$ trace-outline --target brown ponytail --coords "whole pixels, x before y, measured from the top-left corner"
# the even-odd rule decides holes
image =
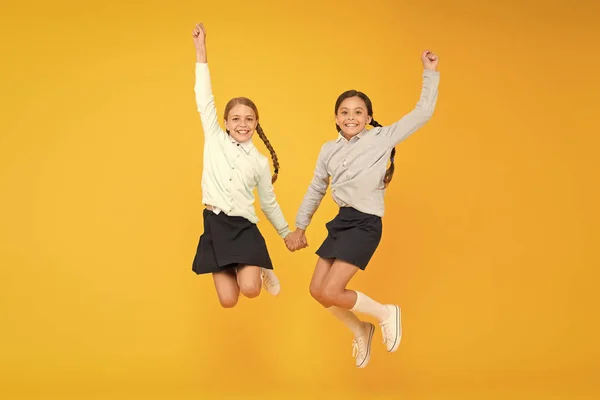
[[[366,105],[367,109],[367,113],[371,118],[373,117],[373,108],[372,103],[368,96],[362,92],[355,90],[348,90],[341,94],[337,99],[335,105],[335,115],[337,115],[342,102],[346,99],[352,97],[358,97],[364,101]],[[390,167],[386,170],[383,181],[385,189],[388,186],[392,179],[395,169],[394,162],[396,151],[394,147],[391,152],[390,159]],[[381,127],[383,126],[376,121],[372,119],[370,125],[374,127]],[[342,129],[336,124],[336,128],[338,132]]]
[[[259,136],[264,143],[270,154],[273,162],[274,168],[274,173],[272,177],[272,184],[277,180],[279,168],[279,164],[277,156],[275,151],[272,146],[270,142],[267,138],[259,122],[256,129]]]
[[[272,146],[266,136],[259,123],[258,122],[256,130],[259,136],[264,143],[271,155],[274,167],[274,174],[272,177],[272,183],[274,183],[277,179],[279,168],[279,164],[277,156]],[[230,100],[227,104],[224,111],[224,118],[227,119],[230,111],[235,105],[240,104],[250,107],[254,112],[258,121],[259,115],[257,107],[253,101],[245,97],[238,97]]]
[[[390,165],[386,172],[384,176],[384,184],[386,188],[392,180],[395,169],[395,167],[394,163],[396,151],[395,147],[394,147],[391,152],[390,159]],[[381,127],[383,126],[373,119],[372,118],[370,125],[374,127]]]

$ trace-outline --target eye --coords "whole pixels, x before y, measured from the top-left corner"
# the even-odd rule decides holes
[[[237,121],[240,119],[238,117],[234,117],[233,119],[232,117],[232,121]]]
[[[363,114],[362,113],[361,109],[360,111],[359,109],[356,113],[359,115]]]
[[[343,115],[347,115],[347,111],[341,111],[340,114]]]

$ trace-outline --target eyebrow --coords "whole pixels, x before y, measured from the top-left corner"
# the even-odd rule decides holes
[[[347,110],[350,108],[345,107],[342,107],[338,110],[342,111],[340,110]],[[359,107],[355,107],[354,109],[365,109],[361,106],[357,106]]]
[[[242,117],[242,115],[236,114],[232,115],[230,116],[232,117]],[[253,115],[247,115],[244,117],[250,117],[255,118],[255,116]]]

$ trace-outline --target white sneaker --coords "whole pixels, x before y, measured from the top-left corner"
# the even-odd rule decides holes
[[[386,320],[381,322],[380,325],[382,331],[383,343],[386,345],[388,352],[394,352],[397,350],[400,343],[402,334],[401,319],[401,311],[399,307],[395,305],[386,305],[386,306],[390,312],[390,316]]]
[[[273,270],[269,269],[261,268],[261,276],[262,284],[265,290],[269,293],[274,296],[278,295],[280,291],[280,283],[278,279]]]
[[[358,368],[362,368],[366,367],[369,361],[371,353],[371,345],[374,332],[375,328],[373,324],[368,322],[363,322],[364,326],[364,331],[363,335],[354,338],[353,343],[353,352],[352,356],[356,359],[356,365]]]

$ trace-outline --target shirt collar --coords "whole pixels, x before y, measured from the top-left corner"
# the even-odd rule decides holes
[[[335,142],[339,142],[341,140],[343,140],[349,142],[341,133],[342,132],[341,129],[338,133],[338,137]],[[355,136],[355,137],[359,139],[363,137],[363,135],[367,133],[367,131],[365,128],[364,130]],[[352,137],[351,140],[353,139]]]
[[[229,140],[230,138],[231,143],[242,148],[248,155],[250,152],[254,147],[254,146],[251,139],[242,143],[238,142],[229,135]]]

